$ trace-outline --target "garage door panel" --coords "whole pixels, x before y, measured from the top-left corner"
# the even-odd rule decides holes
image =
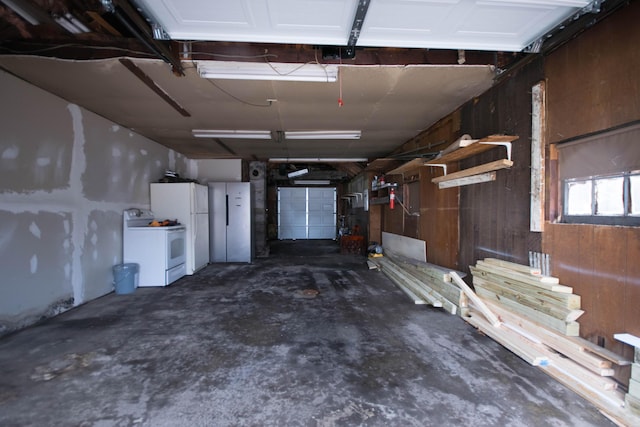
[[[308,187],[304,188],[282,187],[278,189],[278,239],[335,239],[336,235],[336,188],[316,188]]]

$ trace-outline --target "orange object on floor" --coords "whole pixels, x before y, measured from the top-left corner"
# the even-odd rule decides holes
[[[341,237],[340,243],[341,247],[341,254],[356,254],[360,255],[364,254],[365,245],[364,236],[354,235],[347,235]]]

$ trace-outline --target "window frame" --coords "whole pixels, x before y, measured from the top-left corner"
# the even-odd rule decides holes
[[[587,224],[610,225],[633,226],[640,226],[640,214],[632,214],[631,211],[633,201],[631,198],[631,177],[640,176],[640,170],[635,170],[611,174],[601,175],[597,175],[579,178],[567,178],[562,181],[562,189],[563,207],[562,222],[572,224]],[[601,180],[615,178],[623,177],[623,203],[624,213],[619,215],[597,215],[597,202],[596,181]],[[591,182],[591,215],[572,215],[568,214],[569,205],[568,201],[569,195],[569,185],[573,182]],[[640,205],[640,199],[634,202]]]

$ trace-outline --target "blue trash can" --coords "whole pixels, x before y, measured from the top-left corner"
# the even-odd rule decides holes
[[[114,285],[116,294],[130,294],[134,292],[138,282],[139,265],[135,263],[124,263],[124,264],[113,265]]]

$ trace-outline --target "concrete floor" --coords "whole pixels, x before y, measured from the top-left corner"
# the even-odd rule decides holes
[[[0,339],[0,426],[338,426],[611,426],[593,406],[456,317],[431,307],[413,305],[382,273],[368,270],[363,256],[340,255],[334,242],[273,242],[270,256],[248,264],[213,265],[166,288],[140,288],[130,295],[110,294],[36,326]],[[306,288],[319,291],[317,297],[304,292]]]

